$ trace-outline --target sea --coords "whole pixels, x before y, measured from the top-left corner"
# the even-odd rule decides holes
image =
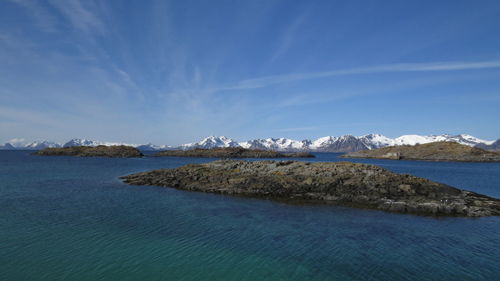
[[[126,159],[33,156],[30,151],[0,151],[0,281],[48,280],[252,280],[500,280],[500,217],[464,218],[457,217],[445,218],[399,214],[380,211],[325,205],[291,205],[281,202],[184,191],[169,188],[149,186],[133,186],[122,183],[120,176],[153,169],[178,167],[186,164],[207,162],[215,159],[163,157],[150,157]],[[352,161],[378,165],[397,173],[407,173],[465,189],[500,198],[500,163],[463,163],[357,159]],[[305,161],[347,161],[334,153],[317,153],[316,158]]]

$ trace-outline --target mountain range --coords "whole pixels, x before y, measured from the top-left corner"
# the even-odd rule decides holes
[[[394,139],[378,134],[369,134],[361,136],[346,135],[340,136],[328,136],[312,140],[296,140],[284,138],[278,138],[256,139],[243,142],[238,142],[230,138],[222,136],[211,136],[197,142],[185,144],[179,146],[155,145],[150,143],[142,145],[111,142],[102,142],[93,140],[81,139],[72,139],[65,143],[59,143],[47,141],[38,141],[27,143],[18,141],[0,146],[0,149],[9,150],[18,149],[33,150],[37,150],[49,147],[94,146],[101,145],[127,145],[135,147],[143,151],[153,151],[175,149],[179,149],[186,150],[198,148],[235,147],[241,147],[245,148],[293,152],[303,151],[314,152],[352,152],[362,150],[398,145],[411,145],[428,143],[442,141],[449,141],[490,150],[500,150],[500,139],[496,141],[489,141],[480,139],[467,134],[453,135],[444,134],[442,135],[430,135],[426,136],[418,135],[404,135]]]
[[[490,144],[485,144],[481,143],[476,145],[476,147],[487,150],[498,151],[500,151],[500,139],[499,139],[494,142]]]

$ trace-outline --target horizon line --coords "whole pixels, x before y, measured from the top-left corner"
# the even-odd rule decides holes
[[[48,142],[56,144],[63,145],[73,140],[86,140],[100,143],[104,143],[120,145],[124,144],[129,145],[136,146],[149,145],[163,146],[176,147],[188,145],[193,144],[200,142],[209,138],[225,138],[235,142],[239,144],[242,143],[257,140],[261,140],[274,139],[272,140],[284,139],[294,141],[312,141],[330,137],[338,138],[346,136],[352,136],[358,138],[360,138],[371,135],[377,135],[394,140],[406,136],[432,137],[433,136],[470,136],[479,140],[487,142],[493,142],[500,139],[500,137],[492,140],[484,139],[479,138],[469,134],[464,133],[460,134],[450,134],[446,133],[440,134],[427,134],[423,135],[417,134],[404,134],[394,138],[385,136],[384,134],[374,133],[368,133],[370,134],[359,135],[357,136],[352,134],[332,135],[328,135],[321,137],[300,139],[280,137],[254,138],[244,141],[240,141],[233,138],[222,135],[211,135],[194,142],[184,143],[177,145],[172,145],[164,144],[158,145],[151,142],[137,143],[132,143],[117,141],[104,141],[95,139],[87,138],[72,138],[67,141],[61,142],[44,139],[27,140],[23,138],[14,138],[9,140],[5,142],[1,146],[8,144],[12,145],[16,144],[27,145],[37,142]]]

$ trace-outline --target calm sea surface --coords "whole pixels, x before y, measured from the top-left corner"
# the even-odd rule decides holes
[[[331,206],[295,206],[269,201],[181,191],[168,188],[131,186],[121,183],[119,176],[152,169],[177,167],[188,163],[212,161],[209,159],[173,158],[112,159],[32,156],[26,151],[0,151],[0,280],[261,280],[500,280],[500,217],[472,218],[434,218]],[[500,198],[500,163],[460,163],[377,160],[355,160],[379,165],[399,173],[407,173]],[[341,161],[336,154],[322,153],[310,161]]]

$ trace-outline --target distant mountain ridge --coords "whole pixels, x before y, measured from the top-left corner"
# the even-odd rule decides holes
[[[485,144],[481,143],[477,145],[476,146],[476,147],[487,150],[496,151],[500,151],[500,139],[499,139],[494,142],[490,144]]]
[[[211,136],[197,142],[175,146],[147,144],[131,144],[112,142],[103,142],[85,139],[72,139],[65,143],[59,143],[47,141],[37,141],[29,143],[23,143],[19,142],[11,143],[7,143],[0,148],[6,150],[18,149],[37,150],[49,147],[94,146],[101,145],[126,145],[135,147],[143,151],[153,151],[175,149],[181,149],[186,150],[198,148],[204,148],[241,147],[251,149],[273,150],[284,152],[350,152],[399,145],[411,145],[445,141],[455,142],[470,146],[476,146],[483,149],[498,150],[500,145],[500,140],[494,141],[483,140],[470,135],[463,134],[457,135],[430,135],[426,136],[418,135],[404,135],[394,139],[378,134],[369,134],[361,136],[346,135],[340,136],[328,136],[312,140],[296,140],[284,138],[278,138],[256,139],[242,142],[238,142],[230,138],[223,136]]]
[[[424,136],[418,135],[404,135],[394,139],[389,138],[380,134],[369,134],[362,136],[344,135],[339,137],[329,136],[320,138],[313,141],[309,140],[304,140],[300,141],[282,138],[276,139],[269,138],[267,139],[258,139],[240,143],[240,146],[247,148],[262,149],[270,149],[280,151],[301,151],[324,152],[351,152],[363,150],[369,150],[383,147],[399,145],[409,145],[422,144],[434,142],[445,141],[455,142],[469,146],[484,145],[491,145],[494,141],[483,140],[466,134],[456,135],[447,135],[449,134]]]

